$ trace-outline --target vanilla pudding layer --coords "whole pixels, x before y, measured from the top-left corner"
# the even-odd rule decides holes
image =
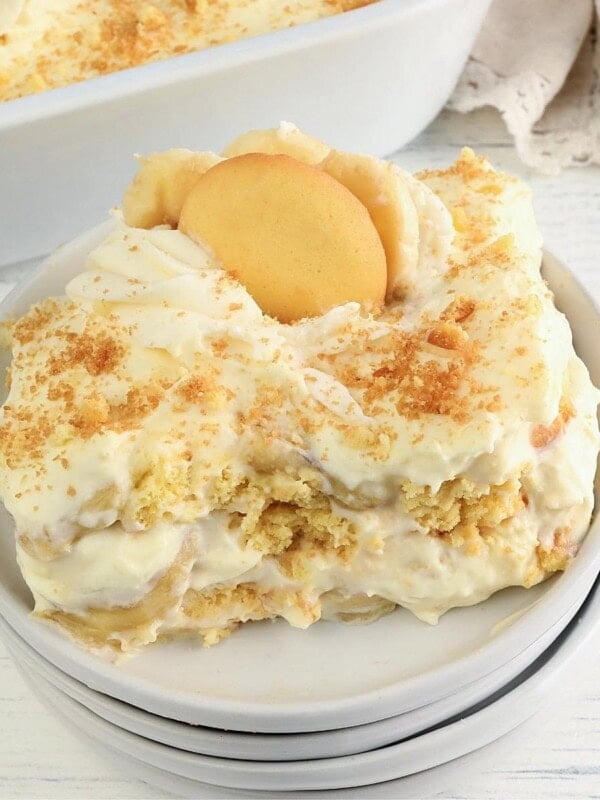
[[[570,329],[540,276],[541,244],[527,188],[466,151],[453,167],[407,179],[419,214],[419,273],[402,298],[369,315],[356,303],[346,303],[318,316],[285,325],[264,314],[245,288],[202,247],[177,230],[131,228],[116,218],[116,230],[88,257],[84,271],[66,286],[66,295],[37,305],[14,326],[10,393],[1,413],[1,494],[16,523],[19,563],[36,601],[35,613],[58,623],[88,644],[127,650],[165,636],[195,633],[213,644],[242,622],[279,616],[302,628],[324,616],[350,621],[371,620],[399,605],[432,624],[449,608],[477,603],[507,585],[531,586],[570,563],[587,528],[592,508],[592,486],[599,443],[596,409],[599,396],[572,347]]]
[[[142,64],[312,21],[367,5],[375,0],[293,0],[283,3],[278,0],[228,0],[224,2],[207,2],[203,0],[0,0],[0,102],[52,88],[59,87]]]

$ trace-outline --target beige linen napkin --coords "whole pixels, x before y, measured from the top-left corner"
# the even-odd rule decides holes
[[[494,0],[465,70],[448,105],[451,110],[463,112],[490,105],[498,109],[515,141],[518,153],[526,164],[546,173],[556,173],[563,167],[600,163],[600,0]]]

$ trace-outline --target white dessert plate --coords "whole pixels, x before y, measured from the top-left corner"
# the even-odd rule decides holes
[[[74,644],[59,632],[29,617],[32,601],[14,559],[13,523],[3,509],[0,519],[0,612],[17,632],[55,666],[94,689],[164,717],[215,728],[273,733],[318,731],[360,725],[395,716],[440,700],[506,665],[547,632],[576,601],[583,586],[600,567],[600,523],[596,517],[576,559],[566,573],[531,589],[505,589],[480,605],[449,611],[435,628],[424,624],[408,613],[399,610],[370,625],[356,627],[322,622],[303,632],[282,622],[246,625],[231,638],[207,650],[188,640],[147,647],[137,656],[112,664]],[[0,316],[19,315],[33,302],[52,294],[60,294],[67,280],[82,269],[84,257],[110,231],[110,221],[76,239],[43,263],[25,286],[15,289],[0,306]],[[579,353],[587,364],[596,384],[600,384],[597,343],[600,337],[600,316],[583,290],[553,256],[545,254],[545,276],[572,325]]]
[[[484,746],[510,731],[530,717],[545,702],[600,620],[600,594],[597,583],[577,617],[561,636],[537,662],[515,681],[481,707],[473,709],[469,714],[423,735],[380,749],[347,757],[293,762],[256,762],[213,758],[184,752],[158,744],[126,732],[100,718],[38,676],[25,677],[56,710],[67,716],[71,722],[111,749],[163,770],[189,779],[231,788],[264,791],[311,791],[363,786],[392,780],[436,766]]]
[[[421,733],[486,700],[514,680],[537,659],[561,633],[580,609],[594,582],[592,578],[584,585],[576,603],[542,637],[507,664],[474,683],[436,702],[395,717],[360,726],[311,733],[285,734],[244,733],[190,725],[154,715],[93,690],[55,667],[28,644],[0,616],[0,637],[22,663],[61,691],[100,717],[127,731],[157,742],[185,751],[223,758],[262,761],[295,761],[351,755],[391,744]]]

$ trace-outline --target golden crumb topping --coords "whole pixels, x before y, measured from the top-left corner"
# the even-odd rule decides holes
[[[550,425],[537,425],[533,427],[530,436],[530,440],[533,447],[538,448],[542,448],[546,447],[554,441],[563,432],[565,427],[575,414],[573,407],[569,401],[563,398],[560,404],[559,413]]]
[[[449,321],[446,309],[437,321],[429,321],[415,333],[398,330],[372,341],[364,341],[362,354],[368,358],[357,361],[352,352],[336,355],[321,354],[318,358],[321,368],[325,368],[356,393],[364,410],[373,418],[385,412],[390,402],[398,414],[409,419],[416,419],[429,414],[447,416],[457,422],[465,423],[475,407],[479,408],[481,402],[494,408],[498,406],[497,387],[480,385],[472,375],[474,363],[481,360],[478,345],[469,339],[468,334],[458,321]],[[475,309],[474,301],[461,301],[461,309],[457,315],[464,321]]]
[[[55,376],[77,366],[81,366],[91,375],[97,376],[103,373],[112,373],[124,354],[124,346],[110,336],[105,334],[92,335],[85,332],[81,334],[73,333],[67,336],[67,345],[61,352],[50,357],[47,366],[50,375]]]

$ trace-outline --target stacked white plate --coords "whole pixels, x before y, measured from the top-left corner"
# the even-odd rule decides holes
[[[428,769],[484,746],[514,728],[534,713],[600,618],[600,589],[593,588],[600,566],[600,520],[595,519],[578,556],[566,573],[531,589],[504,590],[478,606],[450,611],[436,627],[427,626],[401,610],[365,627],[322,622],[303,632],[280,622],[247,625],[233,637],[208,650],[186,640],[151,646],[135,657],[112,664],[81,649],[58,632],[29,617],[32,601],[16,565],[11,518],[0,512],[0,634],[27,682],[50,709],[141,778],[184,797],[240,797],[344,789],[343,797],[353,796],[347,787],[364,787]],[[574,330],[576,346],[598,385],[600,380],[597,346],[600,334],[600,315],[570,275],[548,254],[544,272]],[[9,295],[0,311],[1,316],[20,314],[32,302],[61,290],[69,276],[79,269],[86,253],[107,232],[104,225],[63,249],[41,267],[28,284]],[[368,789],[361,788],[356,796],[369,797]]]

